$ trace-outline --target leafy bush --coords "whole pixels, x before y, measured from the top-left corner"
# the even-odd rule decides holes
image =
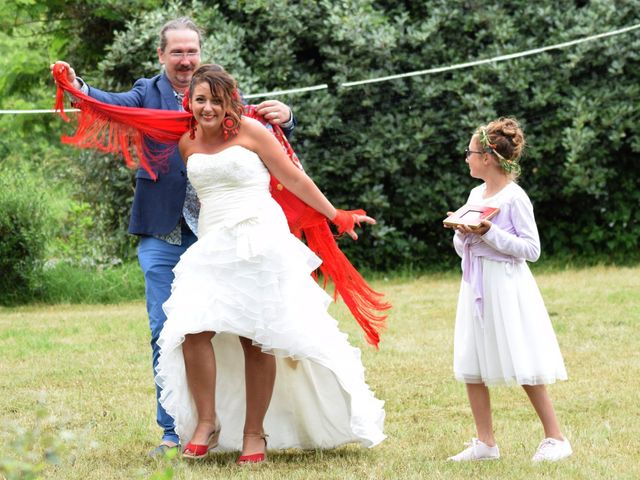
[[[358,265],[381,270],[450,265],[458,261],[452,253],[450,234],[440,226],[446,211],[460,205],[476,181],[469,177],[462,153],[475,126],[506,114],[521,119],[530,146],[523,160],[522,184],[534,203],[545,254],[573,259],[584,255],[621,260],[638,250],[640,231],[639,200],[640,104],[628,100],[640,97],[640,35],[636,32],[509,61],[440,74],[420,76],[350,88],[338,87],[343,82],[464,62],[566,41],[633,24],[637,15],[632,3],[610,1],[566,3],[560,16],[553,1],[531,2],[524,0],[477,5],[466,1],[400,2],[343,0],[338,2],[288,2],[286,8],[274,1],[230,3],[183,2],[137,16],[116,38],[100,69],[110,87],[128,88],[137,76],[154,74],[156,62],[151,44],[161,23],[179,13],[193,16],[206,30],[203,61],[219,61],[236,76],[245,93],[328,83],[330,90],[280,97],[293,107],[300,122],[293,142],[310,173],[337,207],[365,206],[379,221],[356,245],[345,241],[345,249]]]
[[[125,28],[115,33],[105,56],[95,54],[79,71],[90,84],[115,90],[128,89],[137,77],[155,75],[159,70],[155,50],[158,28],[168,19],[188,14],[204,27],[203,62],[219,62],[235,75],[244,94],[327,83],[327,90],[277,97],[292,106],[299,121],[293,143],[310,174],[338,208],[365,207],[379,222],[356,243],[344,242],[344,248],[357,265],[382,270],[444,266],[458,262],[451,248],[451,234],[440,226],[445,212],[460,205],[476,181],[469,177],[462,153],[475,126],[504,115],[513,115],[523,122],[529,145],[522,163],[521,183],[534,203],[544,254],[569,259],[597,256],[618,261],[638,257],[640,232],[639,188],[640,114],[640,31],[498,63],[347,88],[340,87],[345,82],[443,66],[556,44],[637,23],[637,3],[611,0],[564,2],[560,15],[555,0],[470,3],[466,0],[435,0],[428,2],[396,2],[381,0],[213,2],[204,1],[162,2],[162,7],[123,12]],[[100,156],[92,155],[78,165],[76,180],[88,193],[81,201],[103,205],[108,214],[98,220],[110,226],[104,232],[124,232],[132,193],[130,180],[111,181],[119,173]],[[71,59],[78,45],[96,45],[89,29],[81,40],[67,47]],[[110,236],[122,256],[133,252],[123,239]],[[105,8],[117,8],[116,2],[105,1]],[[97,71],[86,70],[96,64]]]
[[[144,279],[137,262],[125,262],[121,265],[104,267],[98,266],[83,266],[62,261],[49,266],[43,271],[42,282],[44,287],[39,300],[48,303],[97,303],[104,304],[138,300],[144,298]]]
[[[74,433],[61,427],[54,416],[48,415],[43,400],[39,400],[35,412],[35,422],[31,428],[26,428],[10,420],[5,420],[0,428],[1,437],[6,439],[0,452],[0,477],[4,480],[37,480],[43,478],[43,473],[49,467],[62,465],[64,455],[68,453],[69,447],[68,442],[74,439]]]
[[[45,249],[47,220],[49,214],[46,201],[43,195],[43,190],[25,170],[8,170],[2,169],[0,175],[0,304],[9,304],[32,297],[38,290]]]
[[[69,195],[61,212],[54,242],[50,249],[52,258],[82,266],[96,266],[101,267],[120,264],[124,260],[133,258],[135,254],[136,237],[128,234],[128,222],[134,186],[132,172],[121,163],[119,159],[98,152],[70,150],[74,155],[58,164],[63,177],[62,183],[71,186]]]

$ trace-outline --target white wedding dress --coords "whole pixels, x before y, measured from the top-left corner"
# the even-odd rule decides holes
[[[383,402],[375,398],[365,381],[359,350],[350,345],[346,335],[339,331],[337,323],[326,311],[331,299],[309,274],[321,264],[319,258],[290,233],[282,210],[269,193],[270,174],[258,156],[242,146],[233,146],[215,154],[194,154],[189,157],[187,172],[201,202],[198,241],[184,253],[176,267],[171,297],[164,305],[167,319],[158,343],[162,347],[155,381],[163,388],[161,403],[173,418],[183,446],[188,442],[196,426],[197,414],[186,380],[182,346],[185,335],[208,331],[216,332],[213,342],[217,365],[216,410],[222,424],[219,450],[241,450],[245,411],[244,357],[238,336],[250,338],[265,351],[276,356],[277,371],[274,392],[264,423],[270,448],[331,448],[354,441],[369,448],[384,440],[383,427],[384,417]]]

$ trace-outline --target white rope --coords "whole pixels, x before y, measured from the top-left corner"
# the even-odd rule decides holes
[[[328,88],[328,84],[320,84],[318,85],[295,89],[284,90],[280,90],[269,92],[261,93],[246,95],[241,95],[245,98],[269,97],[273,96],[282,95],[293,93],[300,93],[302,92],[319,90]]]
[[[459,69],[468,68],[479,65],[513,59],[532,55],[546,51],[556,49],[560,49],[579,44],[603,38],[622,34],[640,28],[640,23],[632,26],[575,40],[529,50],[512,54],[502,55],[487,59],[441,67],[395,75],[388,76],[365,80],[343,83],[339,86],[346,88],[366,84],[392,80],[414,76],[430,74]]]
[[[388,81],[398,79],[468,68],[480,65],[499,62],[528,56],[556,49],[562,49],[575,45],[618,35],[626,33],[640,28],[640,24],[636,24],[631,26],[574,40],[511,54],[497,56],[486,59],[440,67],[364,80],[340,83],[339,87],[344,88],[348,88],[361,85]],[[279,90],[242,96],[247,99],[263,97],[268,97],[328,89],[328,84],[320,84],[314,86],[284,90]],[[43,113],[54,113],[56,110],[0,110],[0,114],[20,114]],[[71,112],[78,111],[77,109],[70,109],[66,112]]]
[[[35,109],[31,110],[0,110],[0,114],[23,114],[44,113],[56,113],[57,111],[53,109]],[[72,112],[79,112],[79,109],[64,109],[65,113]]]

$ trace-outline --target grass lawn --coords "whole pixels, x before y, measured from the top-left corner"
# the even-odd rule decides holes
[[[637,388],[640,375],[640,268],[595,267],[535,273],[554,324],[570,377],[568,381],[549,387],[562,427],[574,446],[574,456],[558,464],[532,465],[530,459],[543,434],[538,420],[521,388],[494,388],[492,397],[496,433],[503,457],[498,461],[469,464],[448,464],[446,457],[459,451],[475,432],[463,385],[452,379],[452,335],[459,276],[452,274],[376,281],[375,287],[386,292],[394,306],[380,352],[366,346],[355,322],[348,317],[342,304],[331,306],[332,312],[362,351],[369,383],[379,398],[386,400],[386,441],[370,451],[351,446],[328,451],[298,451],[270,452],[270,462],[258,468],[240,469],[233,464],[234,454],[217,454],[196,465],[177,460],[158,462],[144,456],[159,438],[155,417],[146,314],[143,301],[116,305],[57,305],[0,309],[0,432],[2,439],[0,466],[19,449],[14,443],[41,427],[44,437],[63,440],[70,431],[75,437],[62,452],[60,466],[45,466],[43,478],[68,479],[127,479],[159,477],[170,466],[176,479],[246,478],[265,479],[460,479],[481,478],[640,479],[640,395]],[[41,404],[49,416],[38,423],[36,413]]]

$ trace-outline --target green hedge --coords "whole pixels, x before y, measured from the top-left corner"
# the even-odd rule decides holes
[[[39,292],[46,240],[46,230],[49,213],[41,188],[32,180],[31,176],[21,171],[1,169],[0,174],[0,304],[5,305],[17,303],[38,296]]]
[[[619,260],[638,255],[640,179],[640,35],[638,31],[505,62],[351,88],[339,88],[342,82],[426,69],[527,50],[604,32],[638,23],[638,1],[620,2],[609,0],[565,2],[541,1],[478,2],[447,0],[424,2],[357,1],[281,2],[266,0],[258,2],[178,2],[150,12],[139,12],[115,38],[96,72],[90,72],[91,62],[76,68],[92,85],[127,90],[136,78],[157,73],[155,45],[158,28],[168,18],[189,14],[206,29],[203,60],[220,62],[237,77],[244,93],[328,83],[329,90],[279,97],[293,107],[300,122],[293,143],[310,174],[338,207],[364,207],[380,221],[355,244],[344,244],[356,264],[380,270],[451,265],[458,261],[452,251],[450,233],[440,227],[445,212],[461,204],[475,181],[469,177],[462,153],[475,127],[502,115],[513,115],[523,123],[529,144],[520,181],[534,203],[545,255],[571,258],[602,256]],[[110,195],[114,206],[129,205],[131,188],[123,184]],[[86,174],[82,178],[87,183],[104,181]]]
[[[48,304],[69,303],[101,304],[118,303],[143,299],[145,294],[144,285],[144,277],[137,262],[133,261],[107,267],[83,266],[67,262],[60,262],[45,269],[43,273],[43,283],[45,287],[40,301]]]

